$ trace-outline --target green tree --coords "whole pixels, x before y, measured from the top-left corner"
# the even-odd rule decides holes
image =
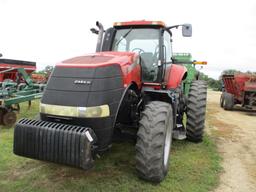
[[[48,75],[53,71],[54,67],[50,65],[48,65],[42,70],[34,72],[36,74],[43,74]]]
[[[220,79],[218,80],[212,78],[205,74],[201,72],[200,73],[200,79],[206,81],[208,85],[208,87],[213,89],[216,90],[221,90],[222,84]]]

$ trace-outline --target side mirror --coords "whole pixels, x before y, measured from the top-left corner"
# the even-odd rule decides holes
[[[191,37],[192,35],[192,25],[190,24],[183,24],[182,27],[182,33],[183,37]]]
[[[99,31],[94,28],[92,28],[89,30],[93,33],[98,35],[99,33]]]

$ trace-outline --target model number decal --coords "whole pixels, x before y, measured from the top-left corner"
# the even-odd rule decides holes
[[[75,80],[74,83],[77,84],[81,84],[90,85],[91,83],[91,81],[85,80]]]

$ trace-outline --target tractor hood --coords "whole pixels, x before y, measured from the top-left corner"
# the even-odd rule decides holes
[[[52,73],[47,85],[41,103],[46,104],[62,106],[85,107],[89,107],[107,105],[118,105],[120,98],[125,87],[124,86],[123,74],[126,68],[129,68],[134,61],[137,54],[130,52],[99,52],[101,53],[96,53],[72,58],[57,64]]]
[[[121,66],[123,68],[132,64],[138,58],[138,54],[137,53],[129,52],[98,52],[100,53],[95,53],[76,57],[66,60],[62,61],[62,62],[57,64],[56,67],[67,67],[86,68],[90,68],[106,66],[117,64]]]
[[[75,57],[57,64],[53,71],[49,80],[44,94],[42,99],[42,103],[46,104],[66,106],[85,107],[98,106],[108,104],[119,101],[120,97],[124,88],[124,81],[123,76],[133,64],[138,54],[131,52],[101,52],[97,53]],[[114,97],[118,94],[118,98]]]

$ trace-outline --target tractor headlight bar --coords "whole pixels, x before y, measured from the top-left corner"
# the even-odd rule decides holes
[[[40,112],[43,113],[52,115],[65,116],[71,117],[88,118],[107,117],[110,115],[110,110],[108,105],[95,106],[91,107],[79,107],[67,106],[53,105],[40,103]]]

